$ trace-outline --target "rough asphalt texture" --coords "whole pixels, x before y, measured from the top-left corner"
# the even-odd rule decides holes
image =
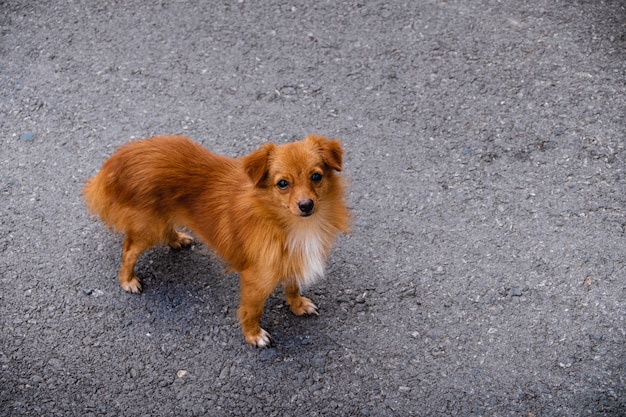
[[[163,1],[32,1],[0,0],[0,415],[25,416],[348,416],[617,416],[626,414],[626,4],[622,1],[427,0],[423,1]],[[219,153],[238,157],[267,141],[282,142],[299,139],[311,131],[342,139],[346,150],[345,174],[351,181],[349,199],[354,215],[353,233],[340,239],[329,261],[327,277],[306,292],[320,307],[320,317],[294,317],[278,292],[268,300],[261,324],[273,335],[275,347],[261,350],[246,346],[237,322],[238,281],[203,244],[178,252],[160,246],[141,257],[137,270],[146,291],[140,296],[123,293],[117,282],[121,239],[87,214],[80,193],[85,181],[118,146],[131,139],[166,133],[183,133]]]

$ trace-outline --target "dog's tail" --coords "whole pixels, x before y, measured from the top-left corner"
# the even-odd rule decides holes
[[[83,195],[90,213],[97,216],[106,223],[112,225],[109,216],[111,209],[111,202],[107,191],[106,180],[104,172],[102,170],[96,175],[90,179],[89,179],[83,190]]]

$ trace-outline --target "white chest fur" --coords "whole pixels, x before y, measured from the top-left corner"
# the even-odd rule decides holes
[[[288,240],[288,248],[292,256],[296,262],[300,262],[301,268],[301,273],[296,277],[303,288],[313,283],[324,275],[326,252],[326,248],[321,235],[314,230],[308,229],[296,230],[291,233]]]

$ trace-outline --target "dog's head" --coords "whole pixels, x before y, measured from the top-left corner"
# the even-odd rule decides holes
[[[318,135],[308,135],[304,141],[295,142],[277,146],[271,143],[264,146],[243,158],[243,164],[248,175],[257,187],[267,189],[280,204],[295,215],[302,217],[308,217],[315,214],[319,207],[320,200],[336,187],[335,171],[342,171],[343,150],[338,140],[331,140]]]

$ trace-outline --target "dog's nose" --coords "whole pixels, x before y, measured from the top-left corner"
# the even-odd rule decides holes
[[[307,199],[305,200],[301,200],[297,203],[300,210],[304,215],[308,215],[312,213],[314,207],[314,203],[311,199]]]

